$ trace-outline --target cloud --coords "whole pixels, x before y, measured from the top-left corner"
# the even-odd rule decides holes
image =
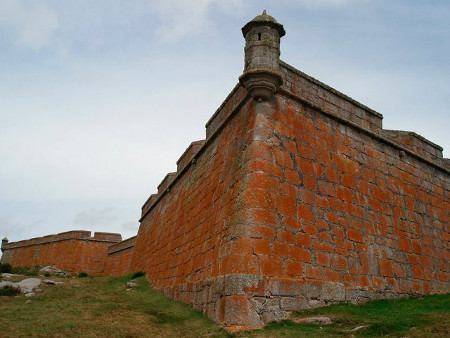
[[[366,3],[370,1],[371,0],[298,0],[298,2],[305,6],[310,8],[327,7],[339,7],[351,4],[360,3]]]
[[[88,226],[90,227],[102,225],[109,225],[117,220],[117,216],[115,215],[116,209],[115,207],[109,207],[105,208],[100,208],[102,209],[95,208],[88,210],[83,211],[77,214],[74,219],[74,225],[83,227],[84,226]]]
[[[58,25],[57,15],[41,1],[26,2],[22,0],[0,0],[0,31],[6,31],[6,36],[10,35],[10,39],[17,45],[31,48],[37,50],[50,43],[52,37]]]
[[[0,215],[0,237],[2,238],[6,236],[11,242],[11,238],[14,238],[13,239],[24,230],[23,226],[17,222],[12,220],[12,217],[11,217],[7,215]]]
[[[124,230],[133,231],[134,231],[136,234],[139,227],[139,223],[135,221],[129,221],[122,223],[121,226]]]
[[[243,0],[234,0],[228,1],[226,7],[218,0],[198,0],[194,1],[174,0],[157,0],[156,7],[160,20],[161,25],[156,32],[161,39],[166,41],[177,40],[183,37],[199,34],[211,28],[214,24],[210,19],[211,10],[215,5],[222,12],[226,14],[231,14],[242,10],[245,6]]]

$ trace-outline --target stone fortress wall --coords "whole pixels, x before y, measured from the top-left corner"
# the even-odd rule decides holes
[[[283,26],[265,12],[244,26],[243,33],[246,40],[244,72],[239,82],[206,125],[206,139],[192,143],[177,162],[177,172],[168,174],[142,207],[141,224],[137,236],[111,246],[106,256],[104,274],[119,275],[143,270],[155,288],[170,297],[188,302],[218,323],[231,329],[256,328],[270,321],[285,318],[294,310],[341,301],[358,301],[411,295],[449,292],[450,167],[450,161],[443,158],[441,147],[412,132],[386,130],[382,128],[382,115],[279,60],[281,37],[285,34]]]
[[[125,275],[136,271],[131,267],[131,260],[136,239],[136,236],[134,236],[125,240],[109,246],[107,251],[105,268],[103,274],[110,276],[118,276]]]
[[[27,267],[52,265],[56,266],[60,269],[76,273],[84,271],[92,275],[101,275],[105,274],[105,268],[108,249],[112,244],[119,243],[122,239],[120,234],[115,233],[95,232],[93,237],[91,237],[91,232],[83,230],[75,230],[31,239],[8,243],[6,239],[2,241],[2,248],[3,254],[1,260],[2,263],[9,263],[13,266],[29,266]]]

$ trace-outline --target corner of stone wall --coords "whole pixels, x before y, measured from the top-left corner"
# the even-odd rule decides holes
[[[396,130],[389,130],[383,129],[383,134],[387,137],[395,141],[400,143],[408,149],[420,155],[429,160],[433,161],[437,161],[441,160],[443,156],[442,152],[443,148],[420,135],[416,134],[415,132]]]

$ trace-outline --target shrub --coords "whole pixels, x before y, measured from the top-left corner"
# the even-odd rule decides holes
[[[145,273],[141,271],[137,271],[139,272],[134,272],[131,276],[131,280],[135,279],[142,276],[145,276]]]
[[[88,274],[85,272],[81,272],[78,274],[78,278],[81,278],[88,277]]]
[[[12,268],[11,264],[7,263],[0,263],[0,273],[11,273],[12,269]]]
[[[14,296],[20,293],[20,291],[19,289],[14,287],[10,285],[6,285],[1,288],[0,289],[0,296]]]
[[[30,268],[26,266],[21,267],[17,266],[13,266],[15,267],[12,267],[12,271],[10,271],[14,274],[25,275],[29,272]]]
[[[50,273],[49,272],[45,272],[44,275],[46,277],[50,277]]]
[[[38,276],[40,268],[39,266],[36,266],[32,268],[26,266],[22,267],[12,267],[11,273],[29,276]]]

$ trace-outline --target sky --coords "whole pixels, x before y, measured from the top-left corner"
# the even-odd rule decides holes
[[[384,0],[222,0],[132,0],[128,1],[108,0],[0,0],[0,236],[13,241],[78,229],[121,233],[124,239],[137,234],[141,207],[168,172],[176,171],[176,162],[190,142],[205,138],[205,124],[236,84],[244,66],[244,41],[240,28],[265,10],[284,26],[286,34],[281,41],[280,59],[383,114],[383,128],[413,131],[444,147],[444,157],[450,157],[450,64],[450,0]]]

